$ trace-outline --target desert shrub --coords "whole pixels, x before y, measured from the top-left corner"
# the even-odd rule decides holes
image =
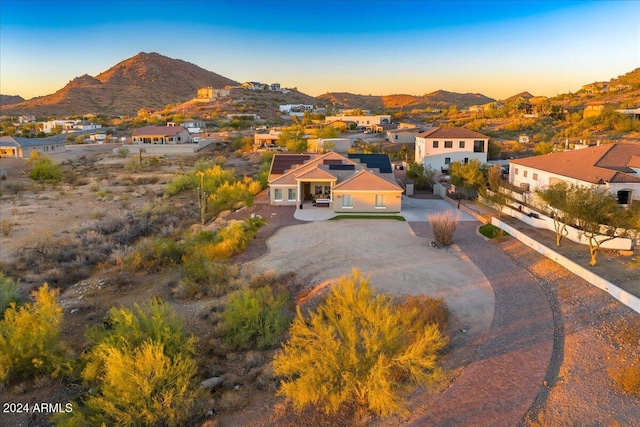
[[[448,317],[449,313],[445,302],[443,298],[434,298],[424,295],[419,295],[415,296],[408,296],[396,305],[396,309],[401,313],[401,318],[405,325],[406,329],[414,332],[419,333],[429,326],[433,324],[437,325],[441,333],[445,332],[448,322]]]
[[[225,295],[234,288],[235,279],[238,277],[239,271],[238,267],[227,263],[208,260],[203,254],[198,251],[193,251],[183,256],[182,261],[183,278],[174,290],[174,294],[178,297],[183,298],[191,298],[205,296],[219,297]]]
[[[70,361],[66,358],[64,348],[60,338],[60,324],[63,316],[62,309],[56,301],[57,291],[50,290],[46,283],[31,294],[35,301],[18,307],[12,302],[4,312],[4,318],[0,323],[0,383],[6,382],[15,377],[24,377],[37,374],[48,374],[54,376],[70,371]]]
[[[237,203],[241,202],[248,206],[252,205],[254,196],[258,194],[263,189],[260,183],[246,177],[242,180],[234,183],[225,182],[216,189],[214,193],[209,195],[208,202],[214,213],[216,213],[233,208]]]
[[[2,315],[12,302],[14,303],[18,301],[19,283],[7,276],[0,270],[0,318],[2,318]]]
[[[211,260],[227,259],[234,255],[243,251],[252,239],[261,222],[259,221],[247,220],[249,221],[230,221],[228,225],[218,231],[216,241],[208,244],[199,246],[199,250],[201,250],[205,257]]]
[[[403,411],[403,396],[409,387],[416,384],[424,384],[438,376],[437,354],[447,343],[436,324],[427,325],[422,331],[407,331],[401,313],[397,312],[389,297],[382,294],[375,295],[366,279],[355,269],[351,275],[341,277],[321,304],[305,316],[299,308],[290,330],[290,337],[274,360],[275,373],[284,378],[278,393],[285,396],[298,411],[314,404],[320,406],[328,413],[333,413],[351,404],[383,416]]]
[[[166,266],[179,264],[184,254],[184,249],[176,240],[170,237],[153,239],[148,238],[139,243],[134,251],[126,256],[123,261],[125,267],[133,271],[144,270],[152,270],[156,271]]]
[[[8,236],[10,235],[13,228],[13,223],[9,220],[1,220],[0,223],[0,227],[1,231],[4,236]]]
[[[60,181],[62,177],[62,173],[58,165],[53,162],[52,160],[45,156],[40,156],[35,160],[33,161],[31,169],[29,173],[30,178],[37,181]]]
[[[120,147],[117,151],[117,156],[121,158],[127,158],[130,154],[130,150],[125,147]]]
[[[460,220],[460,215],[458,212],[454,213],[451,211],[447,211],[429,215],[428,219],[436,242],[443,246],[447,246],[451,244],[455,232]]]
[[[225,340],[233,347],[244,349],[256,346],[260,348],[268,348],[277,345],[285,332],[288,325],[288,320],[286,310],[289,299],[289,293],[277,287],[265,286],[257,289],[250,288],[237,291],[229,296],[229,300],[222,314],[222,328]]]
[[[5,190],[10,194],[18,194],[26,189],[24,183],[20,182],[21,181],[17,181],[15,182],[8,182],[5,186]]]
[[[627,324],[617,330],[614,336],[614,340],[620,350],[611,367],[608,368],[608,374],[614,381],[621,390],[627,393],[640,396],[640,356],[637,351],[640,344],[640,331]]]
[[[74,405],[74,413],[61,415],[58,420],[59,425],[156,425],[179,426],[186,425],[200,396],[200,392],[194,380],[196,373],[194,338],[185,334],[181,322],[166,303],[154,301],[143,307],[137,306],[133,311],[122,308],[114,308],[109,311],[106,321],[107,326],[98,326],[89,330],[88,337],[93,345],[85,357],[86,365],[81,376],[92,388],[92,392],[83,397],[83,404]]]
[[[172,179],[166,186],[164,194],[165,197],[169,197],[189,188],[193,188],[194,182],[193,178],[191,176],[182,174],[184,175],[179,175]]]

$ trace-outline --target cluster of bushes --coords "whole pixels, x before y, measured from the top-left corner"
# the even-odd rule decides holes
[[[236,178],[234,169],[224,169],[218,164],[211,164],[207,162],[199,162],[193,170],[186,174],[179,175],[169,182],[165,189],[165,197],[170,197],[182,191],[190,189],[197,190],[199,203],[205,203],[204,211],[216,214],[222,211],[234,208],[240,203],[250,207],[253,202],[253,198],[263,189],[263,184],[248,177]]]

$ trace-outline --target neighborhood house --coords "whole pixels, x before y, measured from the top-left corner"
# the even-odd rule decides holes
[[[133,144],[173,144],[190,143],[191,141],[190,133],[186,129],[181,126],[145,126],[133,131],[132,136],[132,140]]]
[[[403,189],[396,184],[389,156],[380,154],[350,154],[346,156],[333,152],[322,154],[275,154],[272,160],[269,177],[269,197],[271,205],[295,205],[301,208],[308,207],[327,207],[338,213],[396,213],[401,211],[401,197]]]
[[[612,144],[596,146],[567,152],[559,152],[519,159],[510,161],[509,182],[519,187],[523,190],[533,192],[538,189],[542,189],[559,182],[584,186],[605,186],[617,199],[619,204],[627,205],[633,200],[637,200],[640,193],[640,145],[632,144]]]
[[[487,162],[488,143],[489,137],[474,131],[465,128],[453,127],[437,127],[416,135],[415,142],[415,159],[416,163],[421,163],[426,167],[430,167],[437,170],[448,170],[450,163],[457,162],[467,163],[471,160],[477,160],[483,163]]]
[[[7,136],[2,136],[0,139],[0,157],[29,158],[33,150],[45,154],[52,154],[66,151],[64,143],[59,141],[57,137],[43,138],[30,138]]]

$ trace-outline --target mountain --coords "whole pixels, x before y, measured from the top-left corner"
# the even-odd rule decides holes
[[[92,113],[121,115],[134,113],[141,108],[159,109],[170,103],[182,102],[195,96],[199,88],[210,86],[220,88],[230,85],[235,86],[240,83],[182,60],[169,58],[157,53],[147,53],[143,52],[123,61],[94,77],[87,75],[76,77],[64,87],[53,94],[10,105],[2,105],[0,110],[3,114],[20,113],[29,113],[39,115],[54,115],[59,116]]]
[[[21,96],[15,95],[1,95],[0,93],[0,105],[5,105],[16,104],[25,101]]]
[[[494,100],[481,94],[460,93],[438,90],[438,91],[420,96],[404,94],[389,95],[381,96],[352,94],[347,92],[339,92],[327,93],[316,97],[324,101],[326,105],[333,106],[337,108],[360,108],[373,111],[380,111],[388,109],[423,109],[428,107],[437,108],[443,108],[455,105],[459,108],[467,108],[472,105],[489,103]]]

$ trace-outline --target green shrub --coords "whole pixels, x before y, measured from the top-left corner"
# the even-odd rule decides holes
[[[0,271],[0,318],[2,318],[2,315],[12,302],[14,303],[18,301],[19,283],[11,278],[6,276],[3,272]]]
[[[167,185],[165,189],[164,196],[169,197],[189,188],[194,188],[195,182],[193,178],[189,175],[183,175],[179,175],[172,179]]]
[[[174,290],[174,294],[178,297],[183,298],[192,298],[206,296],[219,297],[225,295],[233,289],[235,280],[240,270],[236,267],[222,262],[209,261],[203,254],[198,251],[193,251],[182,257],[184,277]]]
[[[361,277],[358,271],[354,270],[351,276],[342,276],[321,305],[304,316],[299,308],[290,330],[290,337],[274,360],[275,373],[284,378],[278,393],[285,396],[298,411],[311,405],[319,405],[328,413],[334,413],[344,407],[352,404],[383,416],[403,411],[403,395],[411,385],[419,384],[423,385],[437,377],[437,354],[447,343],[436,324],[427,325],[423,330],[407,330],[402,312],[397,311],[388,296],[381,294],[375,296],[366,279]]]
[[[108,326],[93,327],[87,334],[93,345],[85,358],[87,363],[81,377],[92,387],[92,392],[82,398],[83,404],[74,405],[74,413],[60,415],[57,420],[58,425],[156,425],[179,426],[186,425],[201,394],[194,379],[197,371],[195,359],[195,339],[183,332],[182,323],[166,303],[154,301],[144,307],[136,306],[133,311],[121,308],[114,308],[109,311],[106,322]]]
[[[0,383],[5,382],[15,377],[21,377],[32,376],[36,374],[48,374],[55,376],[70,370],[70,365],[65,355],[64,348],[60,340],[60,324],[63,316],[62,309],[56,301],[57,291],[50,290],[47,283],[32,293],[35,302],[18,307],[13,302],[4,312],[4,318],[0,323]]]
[[[130,150],[125,147],[120,147],[117,151],[117,153],[118,157],[123,158],[127,158],[130,154]]]
[[[62,173],[58,165],[51,161],[52,160],[45,156],[39,156],[33,163],[29,175],[31,179],[38,181],[60,181],[62,177]]]
[[[231,294],[227,305],[222,315],[222,328],[225,339],[232,347],[245,349],[255,346],[261,348],[268,348],[277,345],[280,341],[288,325],[288,319],[286,313],[286,309],[289,299],[289,292],[269,286],[265,286],[255,289],[244,289]]]

